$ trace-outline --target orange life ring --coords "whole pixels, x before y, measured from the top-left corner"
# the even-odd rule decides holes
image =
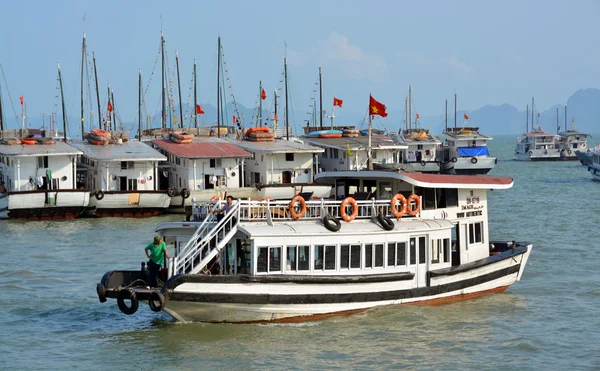
[[[293,198],[290,204],[289,209],[291,216],[295,219],[299,219],[303,216],[306,211],[306,203],[303,197],[299,195]],[[301,209],[300,212],[296,212],[295,208],[296,202],[300,202]]]
[[[351,197],[347,197],[347,198],[343,200],[341,204],[340,209],[341,216],[344,221],[349,222],[355,219],[358,214],[358,205],[355,199]],[[346,210],[346,206],[347,208],[348,204],[352,205],[353,209],[351,215],[347,215]]]
[[[105,137],[109,135],[109,132],[105,130],[98,129],[94,129],[90,132],[96,135],[101,137]]]
[[[211,197],[211,201],[217,201],[221,198],[217,195]]]
[[[394,196],[390,202],[390,208],[393,215],[397,218],[401,218],[406,213],[407,209],[407,201],[405,197],[401,194],[399,193]],[[397,210],[396,204],[399,200],[401,205],[401,210]]]
[[[22,144],[31,145],[35,145],[37,142],[37,140],[32,138],[21,138],[20,140]]]
[[[418,214],[420,210],[421,202],[421,201],[420,197],[415,194],[412,194],[407,200],[407,213],[412,216],[414,216]],[[414,201],[416,205],[415,209],[413,211],[409,205],[411,204],[411,201]]]
[[[260,127],[250,128],[246,131],[246,136],[248,136],[252,133],[259,133],[257,132],[269,133],[270,131],[270,129],[268,127],[264,126]]]

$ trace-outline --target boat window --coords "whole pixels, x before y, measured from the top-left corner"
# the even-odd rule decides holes
[[[268,254],[268,248],[266,247],[261,247],[257,250],[259,250],[259,254],[257,260],[257,272],[267,272]]]
[[[257,260],[257,272],[281,272],[281,247],[261,247],[258,249],[259,253]]]
[[[48,156],[42,156],[38,157],[38,167],[41,168],[48,168]]]
[[[376,244],[375,247],[375,267],[383,267],[384,257],[384,245],[382,244]]]
[[[343,269],[349,269],[350,265],[350,245],[341,245],[340,248],[340,268]]]
[[[305,271],[309,270],[309,256],[310,246],[287,246],[287,260],[286,271]]]
[[[314,269],[317,270],[322,270],[323,268],[324,247],[325,246],[321,245],[319,246],[315,246],[314,249]]]
[[[360,269],[361,265],[361,246],[359,245],[351,245],[350,262],[350,266],[353,270],[355,268]]]
[[[314,251],[314,260],[315,264],[314,269],[317,270],[335,270],[336,266],[335,257],[335,252],[336,246],[330,246],[316,245]]]
[[[340,156],[339,155],[338,149],[333,149],[333,158],[336,159]]]
[[[422,196],[422,210],[430,210],[435,208],[435,189],[433,188],[429,188],[415,187],[415,194],[419,196]]]
[[[416,238],[410,238],[410,244],[409,261],[411,265],[415,265],[416,263]]]
[[[336,258],[335,254],[336,250],[336,246],[325,246],[325,270],[335,270],[336,268]]]
[[[281,247],[270,247],[269,250],[269,272],[277,272],[281,271]]]
[[[440,250],[441,240],[433,240],[432,238],[431,243],[431,263],[439,263],[440,261],[439,257],[440,253]]]
[[[425,262],[425,252],[426,252],[425,248],[426,242],[426,238],[424,237],[419,237],[419,264],[424,264]]]
[[[479,222],[475,223],[471,223],[469,226],[469,242],[470,244],[477,243],[483,243],[483,222]]]
[[[365,244],[365,268],[372,268],[373,266],[373,245],[371,244]]]
[[[365,179],[363,182],[363,191],[369,193],[373,196],[375,196],[377,189],[377,184],[376,180],[370,180]]]
[[[436,193],[436,200],[437,208],[441,208],[454,207],[458,206],[458,189],[449,189],[439,188],[435,189]]]
[[[448,263],[449,262],[450,252],[450,239],[446,238],[447,239],[443,239],[443,261],[444,263]]]
[[[379,185],[379,199],[387,200],[392,198],[393,197],[392,188],[391,182],[380,182]]]
[[[286,153],[285,156],[286,157],[286,161],[294,161],[294,153]]]

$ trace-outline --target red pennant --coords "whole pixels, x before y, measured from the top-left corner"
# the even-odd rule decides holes
[[[333,106],[339,106],[341,108],[343,104],[343,101],[340,99],[334,97],[333,104]]]
[[[278,116],[276,113],[274,116],[274,121],[277,122],[278,122]]]
[[[470,117],[466,114],[463,115],[463,116],[465,120],[468,120],[469,118]]]
[[[24,103],[24,96],[20,96],[19,98],[20,100],[20,104],[23,105]]]
[[[237,119],[235,115],[233,117],[233,122],[236,123],[237,123]]]
[[[196,104],[196,113],[199,114],[203,114],[205,113],[200,105]]]
[[[419,115],[420,114],[416,113],[416,119],[419,119]]]
[[[113,106],[111,102],[109,100],[107,107],[108,112],[112,112],[113,110]]]
[[[263,88],[262,91],[261,96],[262,100],[265,100],[267,96],[265,91]]]

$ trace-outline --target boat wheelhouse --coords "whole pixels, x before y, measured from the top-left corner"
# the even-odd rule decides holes
[[[86,141],[78,141],[71,144],[83,153],[79,160],[79,165],[82,169],[82,179],[87,188],[91,190],[89,215],[99,217],[145,217],[156,216],[165,211],[171,202],[166,190],[160,190],[158,186],[158,162],[167,158],[143,142],[135,141],[129,141],[118,144],[96,145]]]
[[[66,143],[51,141],[45,138],[33,139],[33,144],[1,144],[5,143],[17,143],[21,141],[6,139],[0,142],[0,205],[0,218],[10,218],[39,220],[54,219],[67,219],[79,217],[89,204],[89,191],[84,185],[77,181],[77,170],[76,159],[82,152]],[[35,144],[39,140],[47,144]]]
[[[438,157],[438,149],[441,145],[439,138],[429,133],[429,130],[420,128],[404,129],[400,134],[395,134],[391,136],[394,141],[398,143],[406,146],[406,153],[403,159],[404,163],[411,164],[417,171],[427,173],[439,173],[441,169],[440,159]],[[446,162],[451,163],[451,161]]]
[[[590,135],[573,129],[572,130],[568,130],[558,133],[559,137],[560,154],[561,160],[574,161],[578,160],[577,151],[586,151],[587,147],[587,139]]]
[[[172,195],[170,211],[191,206],[191,199],[204,200],[209,200],[215,195],[216,191],[229,194],[233,192],[238,197],[249,195],[239,194],[240,187],[243,187],[243,180],[242,171],[245,159],[252,155],[231,142],[222,139],[211,137],[194,138],[190,143],[177,143],[167,139],[157,139],[152,141],[152,146],[168,158],[161,168],[160,189],[169,189]]]
[[[350,170],[362,170],[367,169],[368,161],[368,136],[357,136],[355,137],[325,138],[315,137],[306,137],[300,138],[306,143],[323,149],[323,152],[319,154],[317,158],[318,162],[317,167],[321,171],[328,172]],[[393,142],[390,137],[381,135],[373,135],[371,141],[371,149],[373,164],[374,167],[396,167],[405,162],[405,155],[406,145]]]
[[[146,288],[148,274],[143,264],[141,270],[107,272],[96,287],[100,302],[116,297],[120,310],[127,314],[136,313],[140,301],[147,301],[153,311],[165,311],[177,320],[211,322],[295,322],[360,312],[374,307],[412,303],[440,303],[504,291],[521,277],[532,247],[525,242],[491,240],[488,225],[487,189],[509,189],[513,184],[512,179],[486,176],[463,176],[381,171],[340,171],[319,173],[314,182],[332,186],[335,191],[334,199],[306,200],[299,197],[283,201],[236,200],[222,219],[215,221],[209,212],[202,222],[167,222],[159,225],[157,231],[173,249],[173,258],[163,270],[161,288]],[[357,192],[369,192],[373,197],[356,201]]]
[[[480,133],[478,127],[447,127],[441,136],[445,139],[444,147],[449,148],[451,152],[456,153],[456,161],[454,165],[454,172],[457,174],[487,174],[494,167],[497,162],[497,158],[490,156],[489,151],[486,143],[494,138]]]

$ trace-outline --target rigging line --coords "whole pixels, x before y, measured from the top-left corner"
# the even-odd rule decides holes
[[[16,111],[13,100],[12,99],[12,95],[10,92],[8,85],[3,68],[2,64],[0,62],[0,70],[2,73],[3,80],[6,88],[13,112],[14,113],[17,125],[18,128],[19,126],[19,117]]]
[[[235,94],[233,93],[233,89],[230,76],[229,73],[228,68],[224,68],[226,67],[226,63],[224,50],[222,44],[221,46],[221,50],[223,65],[224,75],[229,83],[229,87],[233,103],[233,107],[236,114],[236,115],[240,121],[240,127],[243,127],[243,118],[239,111],[239,108],[237,102],[235,98]]]

